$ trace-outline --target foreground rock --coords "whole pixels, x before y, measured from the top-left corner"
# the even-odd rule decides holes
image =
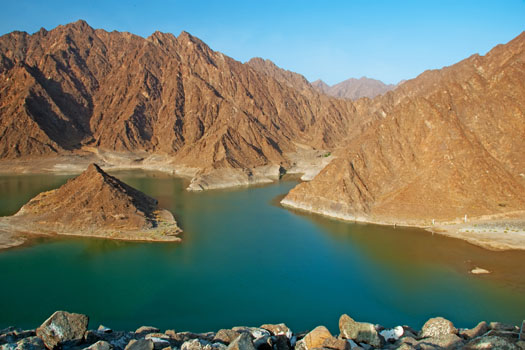
[[[397,349],[409,350],[480,349],[525,350],[525,341],[521,340],[523,336],[522,330],[517,326],[493,322],[489,324],[483,321],[471,329],[457,329],[449,320],[439,317],[428,320],[419,332],[407,326],[398,326],[391,329],[386,329],[379,325],[356,321],[346,314],[342,315],[339,321],[340,335],[332,335],[326,327],[320,325],[311,331],[296,334],[284,324],[266,324],[259,327],[237,327],[204,333],[178,332],[171,330],[162,331],[155,327],[143,326],[132,332],[115,331],[100,325],[97,330],[87,330],[88,316],[57,311],[36,330],[22,330],[10,327],[0,331],[0,350],[13,350],[17,349],[30,350],[58,349],[121,350],[308,350],[328,350]]]
[[[157,241],[180,241],[179,235],[181,231],[171,213],[164,209],[159,208],[156,200],[131,187],[114,177],[107,174],[95,164],[91,164],[81,175],[69,181],[58,189],[41,193],[32,199],[17,212],[14,216],[1,219],[2,226],[6,227],[5,231],[24,233],[72,235],[97,237],[115,239]]]
[[[81,342],[87,329],[89,320],[86,315],[57,311],[50,317],[36,330],[36,334],[43,342],[48,349],[54,349],[67,344],[74,345]]]

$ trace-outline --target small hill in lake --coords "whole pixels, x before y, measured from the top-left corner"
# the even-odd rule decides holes
[[[104,238],[129,240],[166,241],[180,241],[178,235],[182,232],[171,213],[158,207],[158,202],[154,199],[109,175],[95,164],[91,164],[84,172],[57,189],[41,193],[32,199],[19,210],[14,216],[7,218],[9,226],[13,227],[16,231],[40,234],[58,234],[99,237]]]

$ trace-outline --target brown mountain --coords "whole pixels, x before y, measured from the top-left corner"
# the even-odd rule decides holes
[[[414,225],[429,225],[433,219],[437,222],[455,221],[493,214],[502,214],[525,210],[525,102],[525,32],[507,44],[497,46],[485,56],[475,55],[455,65],[439,70],[427,71],[415,79],[405,82],[395,90],[373,100],[370,109],[383,117],[374,122],[366,131],[350,140],[341,156],[332,162],[310,182],[300,184],[285,197],[283,204],[345,219],[387,223],[402,223]]]
[[[279,176],[279,166],[287,167],[291,165],[285,153],[298,151],[298,144],[307,148],[332,149],[346,136],[346,130],[362,123],[352,103],[331,99],[316,92],[303,77],[280,69],[268,61],[256,59],[244,64],[212,50],[200,40],[185,32],[177,36],[156,32],[146,39],[131,34],[92,29],[83,20],[47,31],[43,29],[32,35],[22,32],[14,32],[0,37],[0,158],[7,159],[87,153],[121,155],[138,154],[137,159],[153,155],[164,157],[162,163],[169,163],[197,174],[195,188],[208,187],[200,178],[222,169],[248,181],[260,167],[271,176]]]
[[[335,97],[356,100],[363,97],[373,98],[394,89],[397,86],[393,84],[385,84],[378,80],[365,77],[361,77],[360,79],[351,78],[337,84],[330,86],[321,80],[314,81],[310,84],[320,92]]]
[[[13,217],[3,218],[3,225],[7,224],[16,231],[40,234],[59,234],[89,236],[117,239],[136,240],[169,241],[181,241],[177,235],[181,232],[171,213],[164,209],[159,208],[156,200],[131,187],[114,177],[107,174],[95,164],[91,164],[84,172],[57,189],[39,194],[22,207]]]

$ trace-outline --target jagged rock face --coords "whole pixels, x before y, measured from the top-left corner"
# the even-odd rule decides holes
[[[453,66],[440,70],[426,72],[414,80],[405,82],[395,90],[373,100],[367,108],[383,117],[373,123],[362,133],[350,140],[343,155],[329,164],[312,182],[301,184],[291,191],[282,203],[312,211],[350,219],[390,223],[429,224],[432,219],[447,220],[525,210],[525,158],[523,152],[525,141],[525,33],[507,44],[496,47],[484,57],[475,55]]]
[[[24,205],[12,219],[28,228],[33,225],[38,232],[44,232],[95,235],[106,236],[114,238],[127,238],[125,236],[119,237],[120,233],[128,231],[145,231],[164,228],[174,235],[180,231],[176,225],[172,215],[168,211],[159,209],[156,200],[131,187],[114,177],[107,174],[96,165],[92,164],[79,176],[69,181],[58,189],[41,193]]]
[[[352,100],[356,100],[363,97],[373,98],[394,89],[397,86],[393,84],[386,84],[378,80],[365,77],[361,77],[360,79],[351,78],[334,85],[330,86],[321,80],[317,80],[311,83],[314,88],[323,93],[333,97],[344,98]]]
[[[282,152],[295,150],[295,142],[316,147],[332,147],[346,135],[345,130],[358,122],[359,118],[349,118],[356,113],[350,102],[332,100],[324,96],[319,96],[302,76],[279,69],[269,62],[254,60],[245,65],[213,50],[200,40],[183,31],[178,37],[157,32],[145,39],[131,34],[92,29],[83,20],[48,31],[42,30],[32,35],[16,31],[0,38],[0,159],[54,154],[92,148],[124,152],[135,151],[170,154],[181,164],[201,168],[216,168],[229,167],[246,168],[269,164],[287,164]],[[304,83],[304,91],[296,89]]]

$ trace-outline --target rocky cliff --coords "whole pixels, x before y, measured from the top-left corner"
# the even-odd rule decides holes
[[[450,67],[426,72],[415,79],[405,82],[395,90],[373,100],[368,108],[382,116],[362,133],[350,140],[339,158],[333,161],[311,182],[300,184],[289,193],[282,204],[345,219],[395,224],[426,225],[439,222],[466,220],[487,215],[525,211],[525,158],[523,154],[525,143],[525,32],[507,44],[497,46],[485,56],[475,55]]]
[[[365,77],[358,78],[360,79],[351,78],[331,86],[321,80],[317,80],[311,83],[312,86],[320,92],[335,97],[356,100],[363,97],[373,98],[394,89],[397,85],[390,84],[386,84],[378,80]]]
[[[297,151],[297,144],[311,148],[333,148],[344,138],[348,129],[361,123],[351,102],[340,101],[320,95],[300,75],[282,70],[268,61],[256,60],[243,64],[209,48],[205,43],[185,32],[178,36],[157,32],[145,39],[131,34],[93,29],[83,20],[47,31],[43,29],[32,35],[22,32],[14,32],[0,37],[0,158],[7,159],[87,152],[106,152],[154,154],[163,155],[168,162],[194,169],[202,175],[217,169],[242,169],[236,174],[251,174],[253,167],[272,166],[277,177],[279,166],[290,166],[285,153]]]
[[[11,232],[42,234],[60,234],[98,237],[116,239],[162,241],[179,241],[180,229],[169,211],[159,208],[156,200],[131,187],[114,177],[107,174],[95,164],[91,164],[84,172],[57,189],[41,193],[32,199],[19,210],[14,216],[3,218],[1,224],[9,227]]]

